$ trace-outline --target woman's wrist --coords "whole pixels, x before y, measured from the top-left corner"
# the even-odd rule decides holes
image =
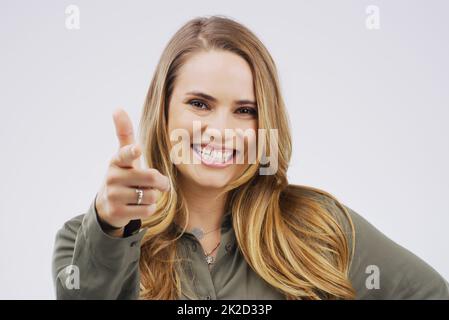
[[[106,233],[111,236],[118,237],[123,237],[124,229],[124,227],[116,227],[111,225],[103,220],[97,213],[97,220],[102,230]]]

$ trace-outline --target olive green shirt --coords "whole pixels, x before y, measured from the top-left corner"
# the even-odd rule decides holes
[[[52,265],[53,278],[57,299],[139,299],[139,265],[141,240],[146,232],[146,228],[131,236],[124,238],[116,238],[105,234],[98,223],[94,200],[86,213],[75,217],[65,223],[56,236]],[[354,258],[351,264],[349,278],[356,291],[356,299],[449,299],[449,283],[430,266],[414,254],[391,240],[349,207],[345,206],[352,218],[355,228],[355,247]],[[186,259],[179,265],[183,290],[183,294],[179,299],[284,299],[284,295],[264,281],[247,263],[237,245],[229,210],[222,218],[220,243],[213,268],[209,270],[202,247],[193,234],[186,232],[180,237],[179,254]],[[330,212],[342,222],[343,212],[333,203],[328,202]],[[346,231],[350,231],[346,225]]]

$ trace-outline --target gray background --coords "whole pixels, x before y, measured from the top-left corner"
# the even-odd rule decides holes
[[[117,149],[111,113],[117,106],[125,107],[137,126],[147,88],[161,51],[174,32],[189,19],[200,15],[221,14],[237,19],[255,32],[267,46],[278,65],[283,93],[289,110],[294,140],[294,152],[289,176],[292,183],[310,185],[324,189],[366,218],[388,236],[425,260],[448,279],[449,172],[448,127],[449,114],[448,1],[229,1],[71,1],[8,1],[0,0],[0,148],[0,298],[54,298],[51,276],[51,256],[55,233],[66,220],[87,210],[103,178],[108,160]],[[65,26],[65,9],[71,3],[80,8],[80,30],[68,30]],[[380,10],[380,30],[368,30],[365,25],[367,5],[377,5]]]

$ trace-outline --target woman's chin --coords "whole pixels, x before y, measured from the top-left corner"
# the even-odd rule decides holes
[[[207,175],[203,176],[199,176],[201,177],[195,176],[194,181],[197,185],[205,188],[216,189],[221,189],[225,187],[229,184],[230,180],[229,181],[229,176],[222,177],[215,175]]]
[[[221,189],[225,187],[230,183],[233,178],[234,173],[233,170],[219,169],[214,170],[204,169],[199,169],[189,173],[189,180],[194,183],[198,186],[205,188],[216,189]]]
[[[235,179],[243,172],[244,168],[238,165],[232,165],[222,168],[212,168],[203,164],[187,165],[181,165],[177,167],[184,181],[187,185],[191,185],[196,187],[212,189],[222,189],[229,185]]]

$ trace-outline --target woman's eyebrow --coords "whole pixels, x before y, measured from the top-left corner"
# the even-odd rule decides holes
[[[212,101],[213,102],[217,102],[217,99],[212,96],[202,92],[196,91],[189,91],[191,92],[187,92],[186,95],[192,95],[200,97],[206,100]],[[236,100],[235,103],[240,104],[249,104],[255,106],[257,105],[255,101],[249,100],[243,99],[245,100]]]

